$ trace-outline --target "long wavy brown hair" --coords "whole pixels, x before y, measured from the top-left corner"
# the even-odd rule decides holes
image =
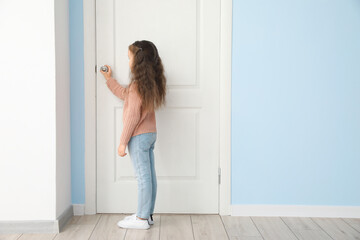
[[[137,88],[139,93],[142,99],[142,106],[143,110],[153,111],[159,108],[163,105],[165,105],[166,87],[166,78],[164,75],[164,68],[156,46],[152,42],[145,40],[140,41],[135,41],[133,44],[129,45],[129,49],[133,54],[134,56],[132,68],[130,72],[130,84],[136,82]]]

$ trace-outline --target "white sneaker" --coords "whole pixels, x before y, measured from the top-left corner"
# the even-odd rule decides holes
[[[122,228],[142,229],[149,229],[150,227],[148,220],[143,220],[136,217],[134,218],[129,217],[131,218],[124,219],[118,222],[117,225]]]
[[[124,220],[129,219],[135,219],[136,217],[136,213],[133,214],[129,216],[126,216],[124,219]]]
[[[136,213],[133,214],[124,218],[124,220],[131,219],[136,219]],[[152,215],[152,213],[148,219],[149,224],[152,225],[154,224],[153,218]]]

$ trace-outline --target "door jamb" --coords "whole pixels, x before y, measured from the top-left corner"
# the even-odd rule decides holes
[[[219,166],[221,169],[221,183],[219,186],[219,215],[231,215],[231,84],[232,44],[232,0],[220,0],[220,75],[220,89],[219,87],[220,101],[219,118],[220,122],[219,131],[220,136],[219,155]],[[96,130],[96,74],[95,70],[96,60],[96,0],[85,0],[83,4],[84,47],[84,83],[85,117],[85,205],[85,215],[97,214],[96,205]]]

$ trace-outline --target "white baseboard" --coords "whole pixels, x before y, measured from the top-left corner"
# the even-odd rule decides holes
[[[272,216],[295,217],[313,217],[336,218],[360,218],[360,206],[320,206],[298,205],[231,205],[231,216]]]
[[[85,213],[85,205],[83,204],[73,204],[73,210],[74,216],[79,215],[84,215]]]
[[[69,220],[73,217],[73,206],[71,205],[55,220],[37,220],[31,221],[33,220],[19,221],[0,221],[0,234],[24,233],[60,233]]]
[[[58,224],[58,228],[57,232],[60,233],[66,225],[68,222],[73,216],[73,206],[71,205],[57,218]]]

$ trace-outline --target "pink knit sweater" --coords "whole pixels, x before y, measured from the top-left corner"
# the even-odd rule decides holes
[[[138,92],[135,84],[131,84],[130,86],[126,87],[121,86],[113,77],[107,79],[106,83],[108,87],[112,92],[116,96],[124,101],[123,114],[123,128],[120,140],[120,144],[127,145],[131,137],[144,133],[153,132],[157,132],[156,125],[156,120],[154,111],[149,112],[148,110],[142,112],[141,104],[142,106],[142,101],[141,97]]]

